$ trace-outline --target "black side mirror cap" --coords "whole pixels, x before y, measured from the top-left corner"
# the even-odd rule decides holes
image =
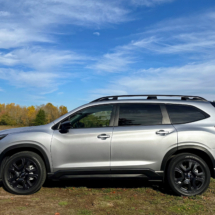
[[[67,133],[71,127],[71,122],[70,121],[66,121],[64,122],[60,125],[60,127],[59,132],[62,133]]]

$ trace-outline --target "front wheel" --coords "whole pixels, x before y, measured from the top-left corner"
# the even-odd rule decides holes
[[[180,154],[174,157],[171,161],[168,168],[167,177],[169,184],[172,189],[177,195],[181,195],[188,196],[198,195],[202,193],[208,188],[210,181],[210,171],[207,165],[204,160],[194,154],[184,153],[185,154]]]
[[[8,159],[4,167],[2,181],[3,179],[3,184],[7,191],[14,194],[22,195],[26,195],[34,193],[39,190],[42,186],[46,178],[46,169],[43,160],[38,154],[31,152],[24,151],[26,152],[22,152],[15,154]]]

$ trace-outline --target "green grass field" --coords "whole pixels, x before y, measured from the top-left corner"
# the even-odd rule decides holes
[[[46,182],[40,191],[32,195],[26,196],[18,196],[10,194],[1,187],[0,190],[0,214],[6,214],[10,215],[24,214],[28,215],[32,214],[46,214],[59,215],[75,214],[79,215],[106,214],[110,215],[115,214],[165,214],[215,214],[215,180],[211,179],[210,187],[203,195],[192,197],[181,197],[173,195],[173,193],[164,189],[161,183],[150,183],[141,179],[123,180],[78,180],[55,182]]]

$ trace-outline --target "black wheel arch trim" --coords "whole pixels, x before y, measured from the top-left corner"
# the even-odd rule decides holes
[[[207,154],[210,159],[211,162],[213,166],[213,173],[212,177],[215,177],[215,164],[215,160],[213,156],[206,148],[199,146],[189,145],[185,145],[187,146],[179,146],[172,149],[167,152],[164,157],[162,161],[161,167],[161,171],[164,171],[168,162],[171,158],[176,152],[180,152],[182,150],[186,150],[193,149],[201,151]]]
[[[26,148],[38,150],[41,154],[42,155],[42,159],[44,160],[47,171],[47,173],[51,172],[51,165],[49,161],[48,157],[46,153],[43,148],[39,146],[34,144],[17,144],[19,145],[14,145],[7,148],[0,154],[0,166],[5,156],[8,152],[13,150],[16,149]],[[2,175],[2,170],[0,170],[0,178],[3,178],[1,177]]]

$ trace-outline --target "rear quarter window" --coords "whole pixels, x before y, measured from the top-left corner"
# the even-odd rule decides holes
[[[166,105],[169,116],[172,124],[183,124],[197,121],[205,119],[211,116],[208,115],[208,114],[197,108],[193,106],[187,105]]]

